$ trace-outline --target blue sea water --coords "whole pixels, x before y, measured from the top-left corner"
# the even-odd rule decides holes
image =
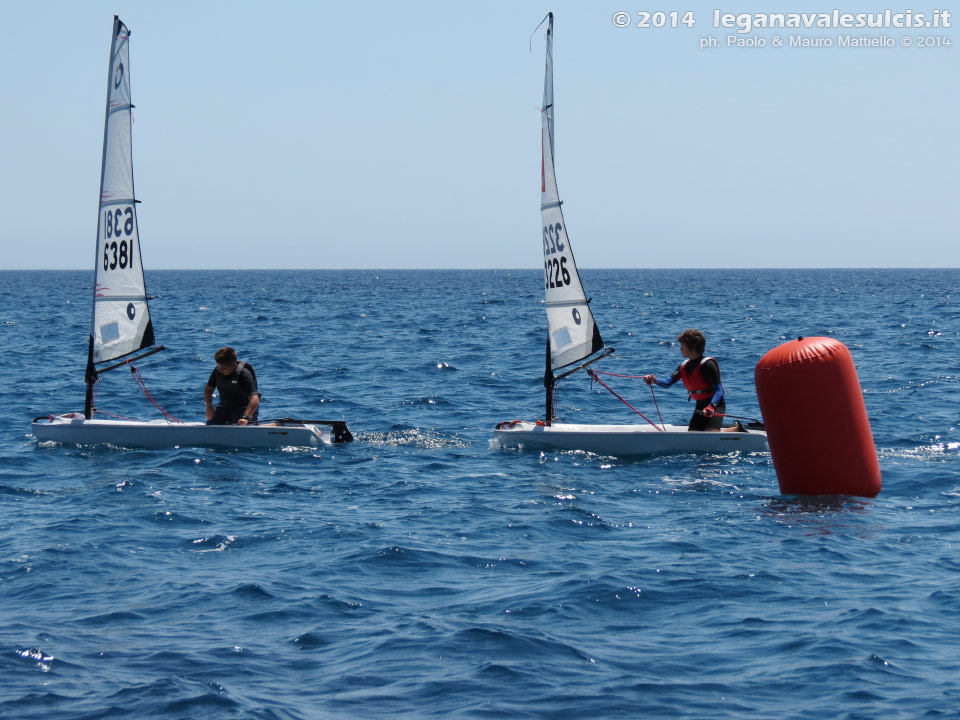
[[[577,453],[520,453],[491,446],[491,428],[501,420],[542,418],[544,317],[538,271],[351,271],[147,272],[156,336],[169,350],[139,365],[154,399],[179,419],[202,418],[202,391],[216,348],[229,343],[255,366],[265,396],[261,415],[346,419],[358,442],[316,450],[228,452],[187,448],[153,451],[37,445],[29,434],[33,416],[82,409],[91,272],[0,272],[0,360],[6,387],[0,446],[0,717],[39,718],[614,718],[939,718],[960,716],[960,359],[960,270],[678,271],[582,270],[604,340],[618,350],[602,369],[627,374],[671,371],[681,359],[673,337],[686,326],[702,327],[723,371],[730,414],[758,415],[752,369],[764,352],[797,335],[834,337],[851,348],[880,458],[884,489],[876,499],[781,497],[769,455],[671,456],[628,461]],[[558,412],[565,421],[643,422],[581,373],[563,382]],[[99,408],[122,416],[159,417],[124,369],[106,374],[99,389]],[[685,422],[690,409],[681,390],[657,393],[665,420]],[[657,412],[643,383],[614,379],[614,388],[647,414]]]

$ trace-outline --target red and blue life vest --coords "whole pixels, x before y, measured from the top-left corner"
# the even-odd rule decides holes
[[[713,362],[717,375],[718,381],[720,376],[719,367],[714,357],[702,357],[700,362],[691,370],[689,367],[690,361],[688,360],[683,363],[680,368],[681,379],[690,397],[697,401],[709,399],[714,395],[714,388],[705,380],[702,370],[704,364],[709,361]]]

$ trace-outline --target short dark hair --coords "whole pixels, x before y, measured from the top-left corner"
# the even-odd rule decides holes
[[[684,331],[676,338],[678,342],[692,349],[698,353],[704,353],[706,342],[705,336],[701,331],[691,328]]]
[[[221,348],[215,353],[214,357],[217,364],[223,364],[232,363],[237,361],[237,354],[233,347],[226,346]]]

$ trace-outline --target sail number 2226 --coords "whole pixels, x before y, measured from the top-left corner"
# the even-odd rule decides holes
[[[134,265],[134,240],[132,236],[134,229],[134,217],[132,208],[128,207],[124,209],[108,209],[104,211],[103,226],[104,251],[103,258],[103,270],[125,269]]]
[[[545,265],[545,288],[556,288],[571,284],[571,275],[566,266],[567,258],[563,253],[565,249],[562,233],[563,229],[560,223],[543,226],[543,234]]]

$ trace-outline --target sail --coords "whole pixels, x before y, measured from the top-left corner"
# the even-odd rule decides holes
[[[95,282],[91,332],[91,363],[106,362],[150,346],[155,342],[146,296],[138,233],[132,162],[132,112],[129,64],[129,29],[115,16],[113,26],[105,119],[95,267]]]
[[[580,281],[561,208],[555,176],[554,155],[553,63],[552,56],[553,16],[550,12],[546,41],[546,59],[542,121],[541,206],[543,233],[545,300],[548,322],[550,349],[550,370],[555,370],[581,360],[602,349],[603,343]]]

